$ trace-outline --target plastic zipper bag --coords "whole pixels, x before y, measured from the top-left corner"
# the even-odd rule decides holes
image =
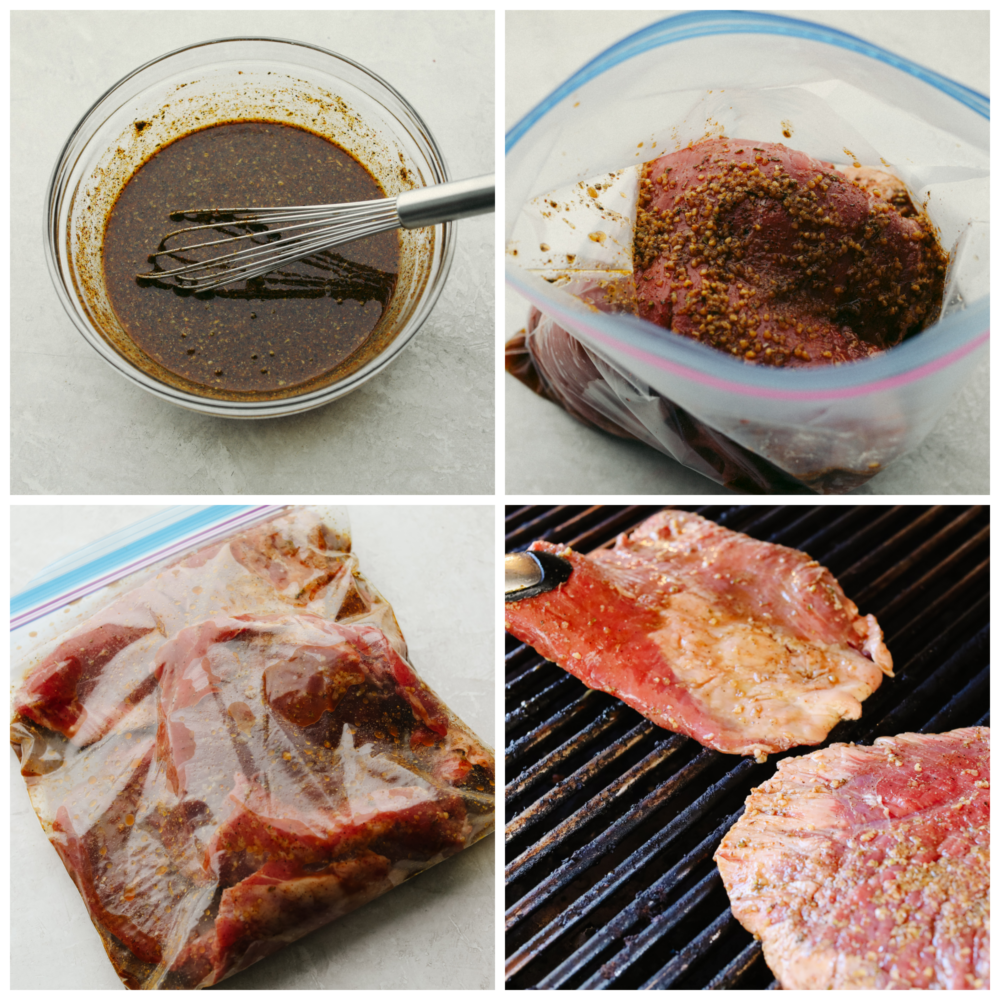
[[[507,138],[507,278],[535,307],[524,336],[508,344],[507,369],[580,418],[624,436],[638,438],[718,482],[746,492],[847,492],[922,442],[981,358],[988,338],[989,147],[987,98],[842,32],[773,15],[712,12],[675,16],[628,37],[583,68],[512,129]],[[841,366],[777,370],[744,363],[613,309],[628,298],[638,165],[712,134],[784,144],[831,163],[860,162],[896,173],[925,208],[951,258],[941,321],[882,355]],[[586,193],[600,183],[600,210]]]
[[[159,531],[91,548],[87,555],[58,564],[22,603],[15,632],[14,707],[11,736],[37,817],[75,883],[118,975],[129,988],[195,988],[213,985],[476,842],[493,829],[493,754],[415,674],[392,608],[361,573],[351,547],[346,513],[341,509],[267,507],[165,515]]]

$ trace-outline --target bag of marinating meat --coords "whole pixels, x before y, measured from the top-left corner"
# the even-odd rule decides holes
[[[359,571],[343,512],[326,508],[257,508],[194,532],[137,560],[132,572],[100,575],[101,559],[91,560],[89,582],[20,613],[22,639],[15,667],[11,739],[39,821],[80,893],[116,971],[128,988],[198,988],[213,985],[478,841],[493,829],[494,755],[415,673],[391,607]],[[26,621],[45,612],[25,635]]]
[[[533,304],[526,329],[507,345],[507,371],[585,422],[622,437],[641,440],[715,481],[741,492],[844,493],[863,484],[921,443],[986,354],[989,316],[989,99],[857,38],[807,22],[748,12],[694,12],[661,20],[611,47],[570,78],[510,131],[506,143],[507,280]],[[937,234],[949,259],[939,319],[886,351],[818,354],[808,367],[773,367],[763,356],[769,345],[734,337],[731,352],[679,335],[684,318],[662,323],[654,301],[664,275],[634,272],[633,243],[644,183],[643,164],[726,136],[741,151],[737,167],[756,170],[754,145],[803,151],[824,169],[843,168],[853,176],[901,179]],[[719,313],[721,324],[737,326],[755,311],[743,300]],[[783,240],[808,255],[813,231]],[[761,232],[759,242],[781,242],[781,233]],[[863,309],[845,295],[844,311]],[[774,186],[771,163],[761,168]],[[799,157],[786,151],[770,159]]]

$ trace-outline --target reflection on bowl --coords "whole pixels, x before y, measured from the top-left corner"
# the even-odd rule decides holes
[[[233,417],[266,417],[304,411],[344,395],[380,371],[408,344],[431,311],[446,278],[454,249],[454,230],[448,223],[424,230],[400,230],[399,278],[385,313],[367,340],[332,370],[312,380],[268,393],[226,392],[190,380],[160,364],[130,339],[109,301],[101,259],[106,220],[118,196],[136,169],[167,143],[206,126],[241,120],[271,121],[304,128],[334,142],[366,167],[388,196],[449,179],[443,158],[426,125],[400,94],[360,65],[326,50],[292,41],[251,38],[218,40],[181,49],[146,64],[115,85],[82,120],[65,146],[53,176],[48,198],[47,259],[61,300],[82,335],[117,371],[159,397],[200,412]]]

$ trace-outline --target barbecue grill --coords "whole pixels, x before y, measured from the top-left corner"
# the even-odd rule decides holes
[[[592,690],[508,635],[506,661],[506,976],[508,989],[778,989],[757,943],[733,918],[712,854],[741,813],[748,791],[774,775],[777,761],[819,748],[801,747],[770,756],[765,764],[715,751],[660,728],[609,695]],[[897,673],[864,702],[862,718],[839,724],[822,745],[847,741],[868,744],[878,737],[910,731],[941,732],[968,725],[989,725],[989,507],[928,506],[742,506],[682,507],[757,539],[802,549],[831,570],[863,614],[877,615]],[[535,539],[567,544],[584,553],[606,545],[661,507],[531,506],[506,509],[506,550],[523,550]]]

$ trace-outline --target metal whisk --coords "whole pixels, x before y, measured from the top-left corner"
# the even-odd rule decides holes
[[[494,174],[412,190],[391,198],[344,204],[310,206],[201,209],[172,212],[171,218],[200,223],[168,234],[149,258],[154,270],[136,276],[147,279],[172,279],[177,285],[195,291],[206,291],[235,282],[264,275],[278,267],[313,254],[375,234],[402,227],[413,229],[493,211],[495,198]],[[160,257],[182,262],[181,266],[165,269],[160,266]],[[221,239],[203,240],[207,229],[223,234]]]

